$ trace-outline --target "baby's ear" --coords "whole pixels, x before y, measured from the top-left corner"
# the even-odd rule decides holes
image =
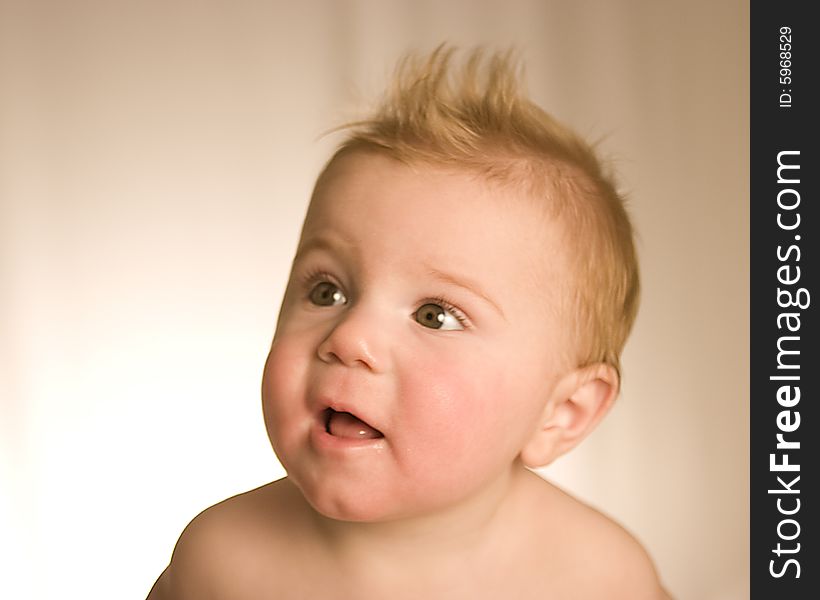
[[[545,466],[574,447],[591,432],[612,406],[619,390],[619,377],[616,369],[610,365],[599,363],[571,371],[560,379],[547,400],[536,430],[519,455],[526,466],[533,468]]]

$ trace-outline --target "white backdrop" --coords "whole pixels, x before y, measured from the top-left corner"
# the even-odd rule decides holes
[[[643,305],[624,359],[625,389],[614,411],[588,441],[545,473],[621,522],[646,543],[668,588],[680,599],[731,600],[748,597],[748,8],[744,1],[453,1],[167,2],[0,0],[0,542],[4,596],[11,598],[141,598],[164,567],[183,526],[205,506],[283,475],[266,439],[258,400],[261,371],[311,184],[332,146],[318,134],[352,115],[361,100],[379,91],[396,58],[410,48],[429,50],[440,42],[518,44],[525,52],[532,95],[543,106],[590,137],[606,136],[602,148],[616,157],[638,230],[644,285]]]

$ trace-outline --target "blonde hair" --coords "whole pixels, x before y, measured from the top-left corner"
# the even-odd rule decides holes
[[[372,149],[407,163],[424,163],[470,169],[502,184],[523,186],[530,196],[544,200],[548,211],[565,224],[567,256],[573,276],[563,300],[570,307],[578,349],[577,366],[605,362],[620,370],[620,354],[636,316],[639,294],[639,276],[631,224],[613,178],[591,146],[528,99],[521,88],[519,64],[511,51],[488,54],[480,48],[472,51],[459,70],[452,67],[454,49],[443,44],[425,58],[409,54],[399,63],[391,86],[372,117],[337,127],[349,133],[327,165],[346,152]]]

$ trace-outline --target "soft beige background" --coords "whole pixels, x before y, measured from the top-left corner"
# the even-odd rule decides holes
[[[259,379],[298,230],[314,176],[330,150],[331,140],[316,141],[321,131],[352,115],[359,99],[379,90],[396,57],[409,48],[431,49],[437,42],[519,44],[527,60],[531,92],[537,101],[588,136],[605,137],[603,148],[616,156],[638,228],[645,288],[642,309],[624,360],[626,383],[618,407],[586,444],[546,471],[576,494],[615,516],[647,544],[669,589],[680,599],[731,600],[748,597],[748,297],[748,7],[742,1],[619,1],[383,2],[23,1],[0,0],[0,527],[4,597],[57,598],[72,590],[84,598],[143,597],[165,564],[184,524],[207,505],[281,475],[265,436],[258,400]]]

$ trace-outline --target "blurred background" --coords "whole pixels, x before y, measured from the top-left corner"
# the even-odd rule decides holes
[[[648,547],[669,590],[679,599],[728,600],[748,598],[748,3],[739,0],[461,1],[90,1],[0,0],[0,571],[8,598],[57,598],[81,589],[83,598],[143,598],[166,564],[182,527],[206,506],[284,475],[266,440],[258,395],[261,373],[310,189],[335,140],[320,133],[358,113],[379,92],[398,57],[409,49],[427,51],[446,40],[463,48],[482,43],[521,47],[533,99],[592,140],[616,161],[639,234],[644,289],[642,307],[624,358],[624,391],[613,412],[581,447],[545,470],[545,475],[623,523]]]

